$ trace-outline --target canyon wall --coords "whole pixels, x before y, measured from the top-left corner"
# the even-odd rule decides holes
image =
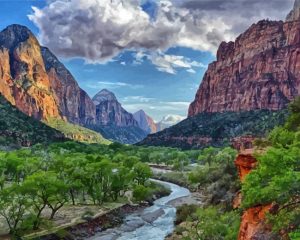
[[[65,67],[47,48],[41,47],[38,41],[31,31],[25,27],[18,25],[12,25],[4,29],[0,34],[0,93],[10,102],[23,112],[28,115],[40,120],[46,120],[50,118],[57,118],[66,120],[72,123],[84,125],[95,121],[95,107],[92,101],[85,92],[81,89],[71,74]]]
[[[210,64],[197,93],[194,102],[190,104],[188,115],[193,116],[203,112],[249,111],[256,109],[262,109],[277,110],[285,108],[289,102],[299,95],[300,89],[300,20],[286,22],[264,20],[252,25],[247,31],[239,36],[235,42],[221,43],[217,53],[217,60]]]

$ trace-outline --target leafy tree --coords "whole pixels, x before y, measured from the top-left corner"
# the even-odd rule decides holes
[[[25,219],[24,217],[26,212],[30,210],[30,203],[26,195],[23,194],[22,187],[16,184],[13,184],[13,185],[9,187],[2,190],[1,189],[0,196],[0,215],[5,219],[10,230],[10,234],[14,236],[18,235],[18,229],[22,223]]]
[[[203,150],[199,156],[198,159],[200,161],[205,161],[203,162],[208,163],[208,164],[210,167],[215,159],[217,152],[218,152],[216,148],[210,147],[207,148],[203,149]]]
[[[215,240],[230,240],[237,239],[240,222],[240,218],[239,214],[233,211],[231,212],[223,212],[216,207],[210,207],[206,208],[199,208],[196,213],[197,223],[194,231],[191,231],[189,236],[193,239],[210,240],[214,239]]]
[[[300,122],[300,97],[297,97],[289,106],[289,111],[291,114],[288,119],[285,125],[286,129],[290,130],[291,131],[295,131],[299,130]]]
[[[147,180],[152,176],[152,172],[150,167],[146,164],[140,162],[136,164],[135,164],[133,169],[135,177],[134,178],[137,182],[138,185],[145,185],[146,180]]]
[[[39,171],[28,177],[26,179],[23,184],[23,188],[25,193],[31,200],[32,205],[33,205],[36,216],[36,221],[34,222],[33,229],[38,229],[41,222],[41,214],[47,205],[52,211],[50,218],[52,219],[57,211],[67,202],[67,198],[66,193],[67,188],[65,184],[59,179],[56,173],[52,172]]]

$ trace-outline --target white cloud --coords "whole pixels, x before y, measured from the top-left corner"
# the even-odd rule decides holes
[[[155,100],[155,98],[150,98],[142,96],[126,96],[128,97],[124,97],[122,100],[122,102],[134,102],[147,103],[151,101]]]
[[[143,59],[148,59],[153,64],[154,64],[159,71],[168,73],[172,74],[176,74],[177,73],[176,69],[186,69],[190,72],[195,73],[194,67],[199,67],[204,68],[208,67],[202,63],[196,61],[192,61],[192,60],[186,57],[182,56],[165,54],[161,52],[155,52],[149,53],[137,52],[135,55],[135,60],[136,58],[135,64],[140,64],[145,60]]]
[[[87,87],[93,89],[100,89],[105,88],[114,89],[118,88],[125,87],[133,89],[138,89],[143,88],[143,85],[133,84],[131,84],[123,82],[113,82],[101,81],[97,81],[99,82],[87,84]]]
[[[104,62],[113,58],[124,50],[149,51],[163,51],[171,47],[180,46],[206,51],[215,52],[221,40],[231,40],[257,20],[265,18],[282,19],[292,6],[293,0],[277,1],[253,0],[216,0],[212,1],[202,0],[157,0],[157,14],[153,20],[140,6],[141,0],[50,0],[45,7],[40,9],[33,7],[34,13],[29,16],[30,20],[40,29],[40,40],[57,54],[64,57],[79,57],[84,58],[89,62]],[[174,73],[174,65],[185,67],[184,63],[179,60],[173,63],[173,67],[164,64],[159,70]],[[169,62],[168,58],[163,60]]]
[[[188,69],[187,72],[194,74],[197,72],[193,69]]]

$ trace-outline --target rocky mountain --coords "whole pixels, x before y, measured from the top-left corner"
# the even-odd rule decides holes
[[[156,122],[157,132],[158,132],[170,127],[177,124],[186,118],[183,117],[178,115],[168,115],[164,117],[163,118],[163,119],[157,123]]]
[[[290,13],[287,15],[286,19],[287,23],[289,21],[296,21],[300,19],[300,0],[295,0],[294,6]]]
[[[41,51],[45,66],[46,71],[49,77],[50,83],[52,88],[55,95],[58,106],[63,118],[67,120],[72,123],[82,125],[82,126],[94,123],[96,118],[95,107],[91,99],[85,91],[81,89],[75,79],[65,66],[63,65],[49,49],[41,46]]]
[[[139,142],[147,136],[147,132],[143,130],[135,119],[133,115],[125,110],[118,101],[115,95],[111,92],[106,89],[103,89],[93,97],[93,102],[96,108],[96,119],[95,124],[88,125],[88,127],[94,130],[99,132],[108,139],[114,140],[123,143],[129,144]]]
[[[71,74],[57,58],[47,48],[41,47],[37,39],[28,28],[18,25],[12,25],[4,29],[0,34],[0,93],[10,102],[26,114],[40,120],[46,120],[50,118],[57,118],[66,120],[73,123],[82,125],[92,123],[95,119],[95,107],[86,93],[80,88]]]
[[[133,115],[135,119],[138,123],[140,128],[142,129],[149,134],[150,133],[155,133],[159,130],[157,130],[157,126],[153,119],[149,116],[142,110],[140,110],[133,114]]]
[[[115,126],[124,127],[132,126],[139,127],[138,123],[134,118],[132,114],[127,112],[121,105],[113,93],[105,89],[103,89],[93,97],[93,101],[96,107],[96,124],[101,125],[107,126],[107,125],[111,126]]]
[[[227,43],[223,42],[220,46],[217,53],[217,61],[210,64],[198,91],[194,102],[190,105],[189,112],[189,116],[194,116],[202,112],[247,111],[257,109],[266,109],[277,110],[285,108],[290,101],[299,95],[300,87],[300,67],[299,63],[300,59],[299,55],[300,49],[299,43],[300,39],[299,31],[300,25],[300,21],[287,21],[289,22],[263,20],[253,25],[244,33],[239,36],[236,41]]]
[[[265,110],[275,112],[286,108],[289,102],[300,94],[300,23],[299,19],[300,7],[300,1],[296,0],[294,8],[287,18],[287,22],[263,20],[253,25],[233,42],[222,42],[217,52],[217,60],[210,64],[204,76],[196,95],[195,99],[191,104],[189,108],[188,119],[182,123],[166,131],[161,132],[156,135],[151,135],[143,142],[146,144],[151,144],[156,140],[165,145],[180,145],[180,140],[183,145],[196,146],[205,146],[207,140],[211,142],[211,131],[206,132],[199,129],[221,129],[226,126],[231,134],[217,135],[225,140],[229,136],[237,136],[241,134],[250,134],[254,136],[258,133],[250,129],[246,131],[236,132],[236,128],[243,128],[244,122],[248,121],[252,118],[252,114],[243,114],[248,113],[256,112],[256,116],[263,122],[255,122],[260,126],[265,124],[268,118],[269,114],[265,115]],[[225,125],[222,121],[216,122],[209,118],[215,113],[222,118],[230,114],[233,125]],[[202,144],[201,139],[206,139]],[[267,127],[264,131],[268,131]]]
[[[69,138],[91,142],[105,142],[101,135],[83,127],[87,127],[97,129],[99,133],[104,132],[105,136],[117,141],[129,143],[136,142],[142,139],[146,136],[145,132],[139,128],[138,124],[133,115],[124,110],[118,102],[113,94],[107,91],[102,91],[94,97],[94,103],[86,92],[81,89],[73,76],[68,70],[48,48],[41,46],[36,38],[28,28],[18,25],[10,25],[0,33],[0,93],[13,105],[27,115],[42,121],[64,133]],[[121,131],[118,127],[127,127]]]

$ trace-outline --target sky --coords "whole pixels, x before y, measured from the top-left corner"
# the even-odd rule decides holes
[[[233,40],[252,24],[262,19],[283,20],[292,8],[294,0],[145,0],[0,0],[0,30],[11,24],[21,24],[27,26],[38,38],[41,44],[50,48],[72,73],[81,87],[92,97],[103,88],[110,90],[115,94],[126,110],[132,113],[142,109],[157,121],[166,115],[171,114],[186,116],[189,105],[193,100],[200,83],[209,63],[215,60],[215,54],[220,42]]]

